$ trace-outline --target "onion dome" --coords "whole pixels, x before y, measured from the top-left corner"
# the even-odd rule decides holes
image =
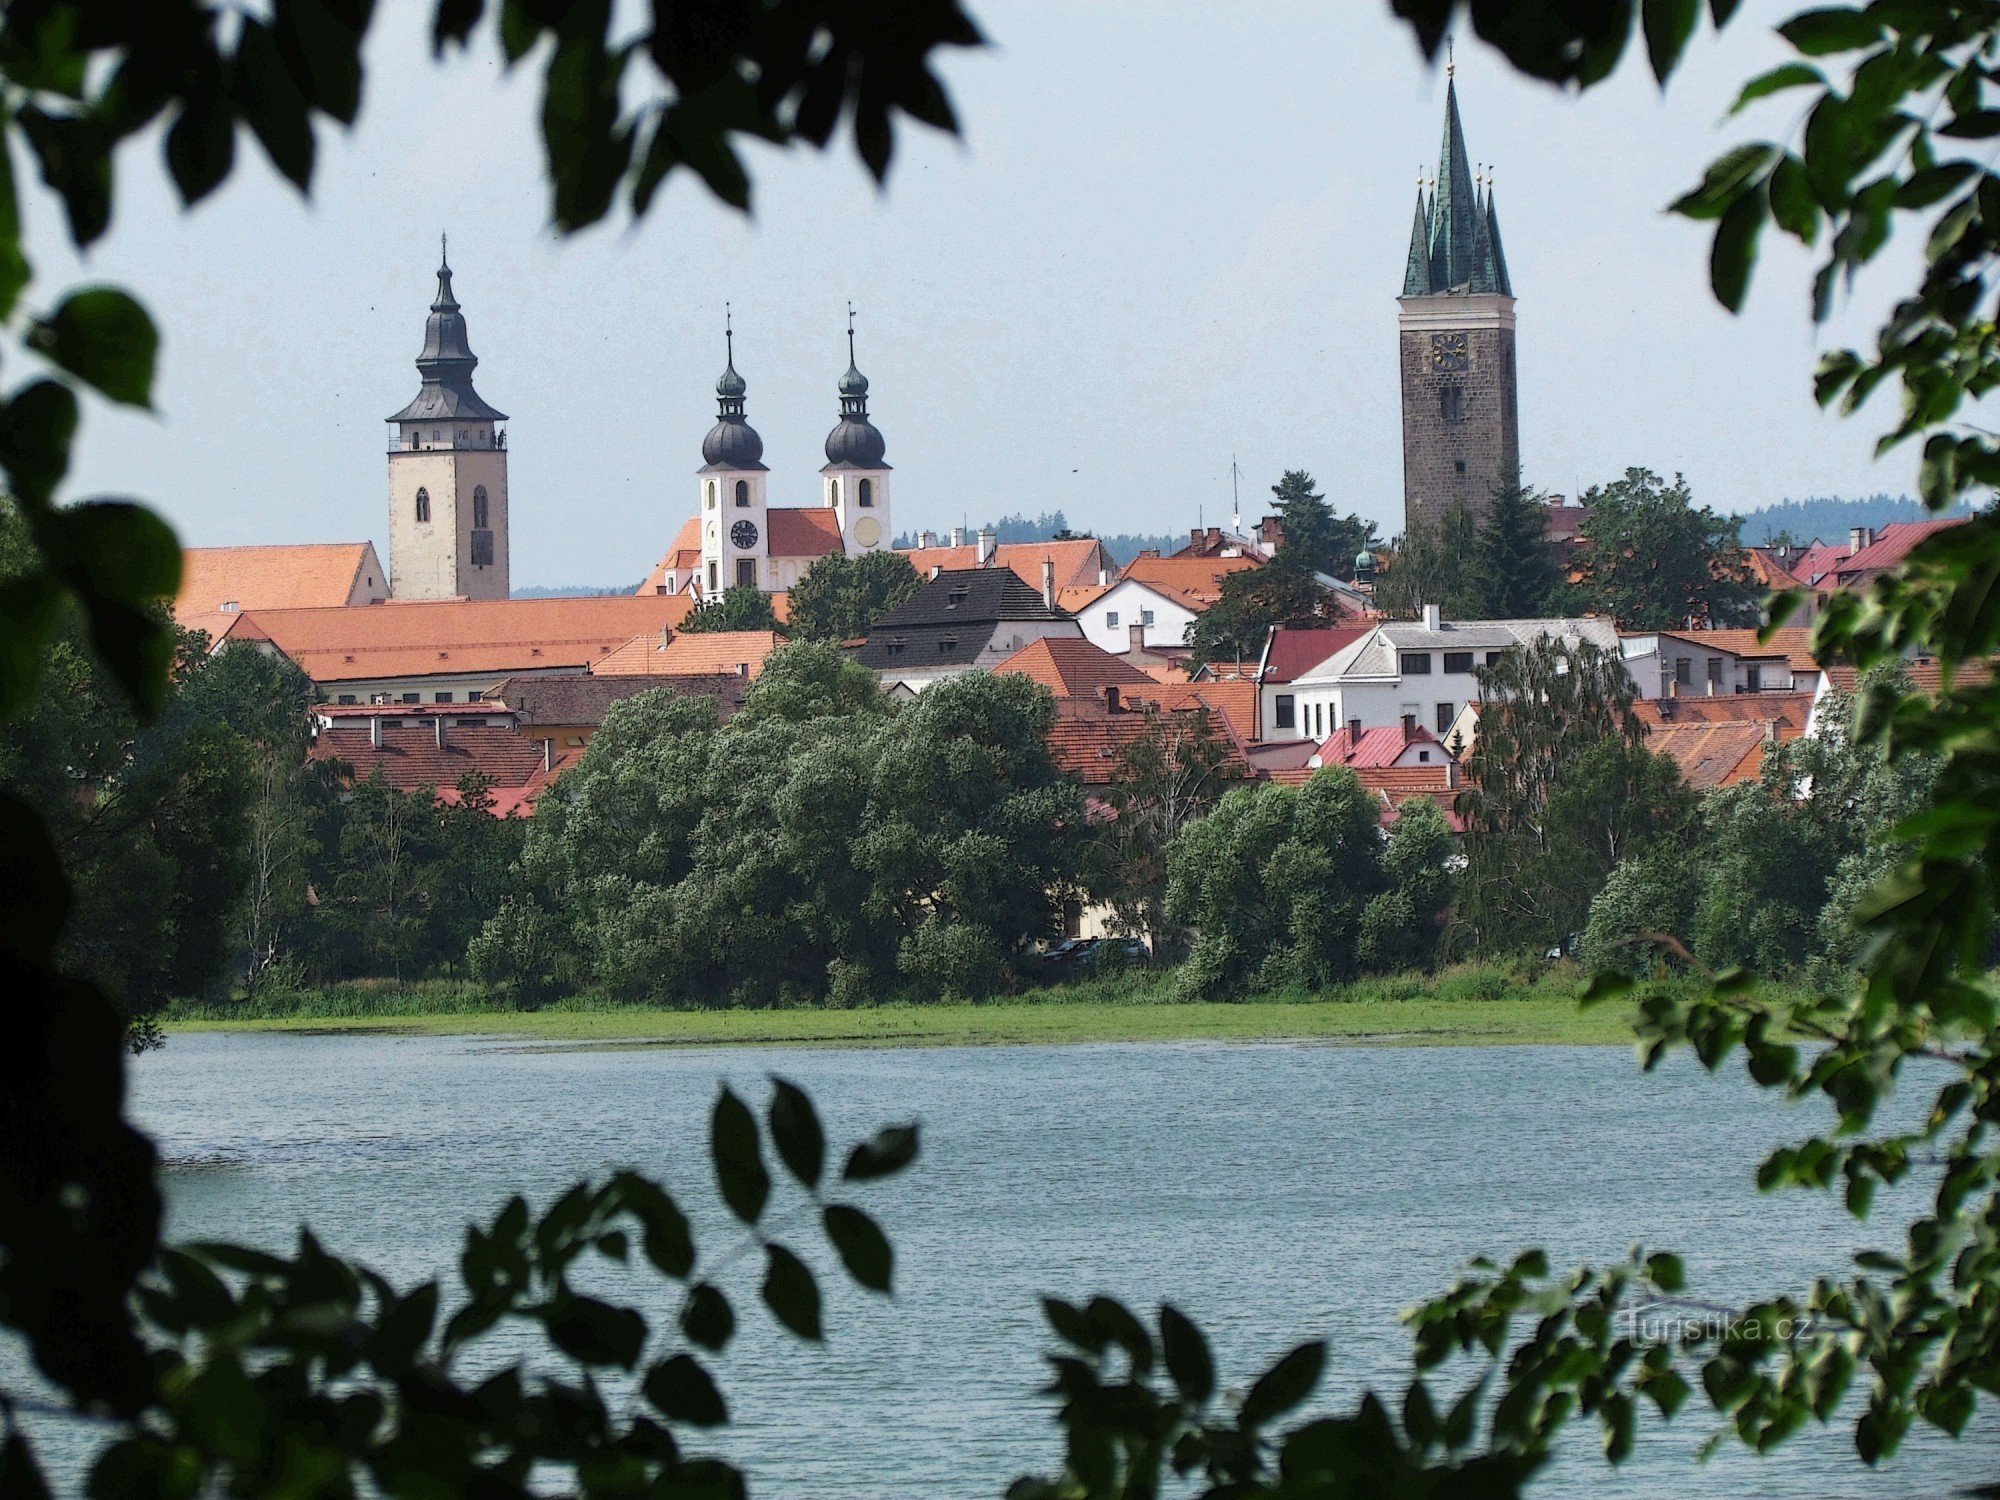
[[[706,466],[713,469],[740,470],[762,469],[763,444],[761,438],[747,422],[745,415],[746,382],[733,366],[733,331],[726,326],[728,357],[725,370],[717,382],[718,421],[703,440],[702,451]]]
[[[478,361],[470,348],[465,319],[452,291],[452,273],[441,242],[441,263],[438,273],[438,287],[426,325],[425,345],[416,362],[423,383],[416,398],[387,421],[400,421],[473,419],[492,421],[505,420],[505,415],[485,402],[473,389],[472,376]]]
[[[827,468],[883,469],[886,444],[882,434],[869,419],[866,402],[869,383],[855,363],[851,307],[848,336],[851,363],[837,385],[840,398],[840,420],[825,441]]]

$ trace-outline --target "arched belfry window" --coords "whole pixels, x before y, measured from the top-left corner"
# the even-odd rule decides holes
[[[873,495],[872,480],[863,477],[859,482],[858,491],[858,505],[864,508],[873,507]]]
[[[473,526],[478,529],[486,529],[489,525],[489,501],[485,486],[475,486],[473,498]]]
[[[828,480],[828,504],[837,506],[840,501],[840,489],[838,479]]]
[[[418,523],[428,523],[431,519],[431,506],[430,499],[427,489],[420,487],[415,496],[415,518]]]
[[[715,482],[711,480],[707,483],[705,490],[706,508],[711,510],[715,508],[717,499],[717,487]]]
[[[740,507],[748,507],[750,503],[749,485],[746,480],[737,480],[735,486],[735,506]]]

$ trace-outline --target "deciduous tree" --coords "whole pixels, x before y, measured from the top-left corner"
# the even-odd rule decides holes
[[[1578,559],[1580,596],[1591,611],[1613,617],[1622,628],[1635,631],[1749,625],[1757,622],[1763,598],[1739,541],[1740,521],[1695,505],[1685,479],[1677,474],[1671,485],[1644,468],[1629,468],[1621,479],[1586,491]]]
[[[905,556],[893,551],[879,551],[852,558],[833,552],[817,560],[789,592],[789,629],[803,639],[836,642],[865,636],[878,618],[906,600],[920,586],[921,580]]]

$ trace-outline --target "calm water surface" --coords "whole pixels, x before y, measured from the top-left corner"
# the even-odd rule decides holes
[[[519,1189],[542,1203],[577,1177],[631,1164],[666,1178],[717,1249],[732,1240],[710,1188],[701,1147],[718,1078],[762,1102],[766,1075],[780,1071],[813,1092],[836,1142],[914,1114],[925,1123],[924,1158],[910,1173],[864,1195],[898,1249],[898,1297],[887,1304],[826,1275],[828,1344],[811,1350],[774,1331],[753,1302],[758,1267],[746,1261],[731,1287],[747,1317],[719,1372],[738,1422],[717,1440],[767,1497],[998,1496],[1017,1473],[1053,1466],[1058,1442],[1043,1401],[1038,1294],[1115,1293],[1143,1306],[1168,1297],[1203,1321],[1236,1381],[1303,1336],[1332,1338],[1334,1401],[1408,1371],[1399,1309],[1446,1286],[1467,1257],[1543,1243],[1557,1265],[1620,1256],[1634,1238],[1684,1251],[1695,1295],[1722,1300],[1803,1286],[1866,1240],[1829,1199],[1755,1194],[1749,1173],[1766,1148],[1818,1124],[1731,1076],[1714,1080],[1685,1065],[1646,1079],[1624,1049],[1518,1047],[1413,1049],[1211,1044],[863,1051],[544,1048],[486,1039],[178,1035],[135,1067],[135,1111],[163,1146],[173,1235],[282,1243],[302,1220],[332,1246],[409,1281],[444,1270],[464,1225]],[[1922,1438],[1884,1474],[1861,1471],[1843,1433],[1813,1434],[1762,1463],[1730,1450],[1701,1470],[1688,1457],[1710,1428],[1693,1408],[1676,1428],[1653,1432],[1624,1471],[1608,1472],[1585,1441],[1546,1477],[1538,1493],[1683,1497],[1936,1495],[2000,1472],[2000,1424],[1985,1419],[1962,1444]],[[824,1268],[824,1247],[799,1243]]]

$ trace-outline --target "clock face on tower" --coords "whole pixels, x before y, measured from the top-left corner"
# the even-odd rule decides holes
[[[759,536],[758,527],[746,518],[738,521],[730,529],[730,538],[735,547],[740,550],[748,550],[756,546]]]
[[[1434,370],[1461,372],[1468,368],[1469,359],[1468,338],[1466,333],[1433,333],[1431,341],[1431,357]]]

